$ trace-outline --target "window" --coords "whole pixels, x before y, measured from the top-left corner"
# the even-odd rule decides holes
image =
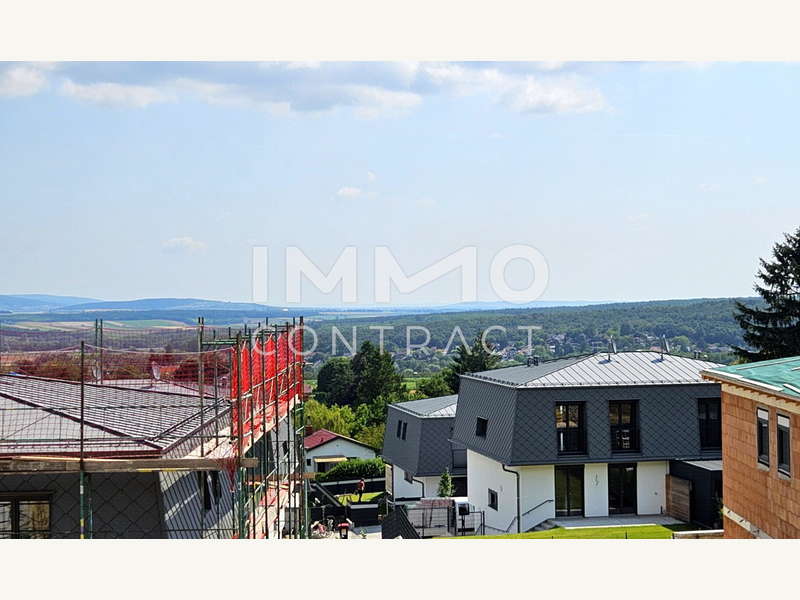
[[[720,399],[716,398],[703,398],[698,401],[698,412],[700,439],[701,450],[721,449],[721,428]]]
[[[0,539],[7,538],[48,538],[50,534],[50,493],[33,493],[29,494],[12,496],[6,495],[0,495]]]
[[[777,453],[778,471],[786,475],[790,475],[791,469],[790,423],[789,417],[782,415],[777,415]]]
[[[311,462],[312,462],[310,458],[307,458],[306,461],[306,466],[310,467],[311,466]]]
[[[498,510],[498,496],[497,492],[491,489],[488,489],[488,505],[490,509]]]
[[[407,422],[403,422],[401,439],[404,440],[406,440],[407,427],[408,423]]]
[[[770,463],[769,452],[769,412],[765,409],[757,408],[757,438],[758,462],[768,467]]]
[[[476,424],[475,435],[479,437],[485,438],[487,434],[488,423],[488,419],[481,417],[477,417]]]
[[[211,510],[213,506],[218,504],[221,494],[221,489],[219,477],[219,472],[215,471],[198,471],[198,481],[203,510]]]
[[[586,444],[584,407],[584,403],[565,403],[556,405],[555,409],[558,453],[585,453],[586,449]]]
[[[639,451],[638,401],[613,401],[609,403],[609,418],[611,438],[611,444],[612,452]]]
[[[288,454],[289,452],[289,442],[287,441],[283,441],[282,444],[282,448],[283,454]]]
[[[396,437],[401,439],[402,429],[403,424],[402,420],[398,420],[397,425]]]

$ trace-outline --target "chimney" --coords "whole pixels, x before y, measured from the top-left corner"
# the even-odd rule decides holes
[[[314,428],[312,426],[306,425],[304,429],[304,437],[306,437],[310,435],[314,432]]]

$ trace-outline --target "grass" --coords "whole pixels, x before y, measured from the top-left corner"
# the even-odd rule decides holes
[[[545,531],[532,532],[515,534],[477,536],[464,537],[459,539],[627,539],[671,539],[673,531],[681,531],[691,529],[686,525],[671,525],[667,526],[655,525],[642,525],[638,526],[602,527],[571,528],[567,529],[560,527]]]
[[[343,504],[349,504],[355,502],[359,499],[357,494],[343,494],[336,496],[339,501]],[[384,492],[371,492],[369,493],[364,493],[362,496],[362,502],[368,502],[372,500]]]

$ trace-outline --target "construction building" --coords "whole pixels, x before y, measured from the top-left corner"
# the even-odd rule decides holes
[[[265,538],[307,536],[304,477],[302,322],[230,331],[207,328],[201,319],[196,328],[131,332],[104,327],[102,322],[84,332],[37,332],[3,329],[0,341],[0,538]]]
[[[741,539],[800,538],[800,480],[796,475],[800,456],[800,356],[708,369],[702,372],[703,377],[722,386],[722,448],[724,473],[722,514],[725,538]]]

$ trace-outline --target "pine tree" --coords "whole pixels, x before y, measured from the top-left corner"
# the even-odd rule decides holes
[[[454,487],[452,478],[447,468],[441,476],[438,486],[437,492],[437,496],[445,498],[454,496]]]
[[[457,394],[459,387],[459,379],[458,375],[465,373],[472,373],[484,371],[495,368],[500,361],[500,357],[494,353],[494,346],[487,341],[484,345],[482,332],[475,338],[471,347],[467,348],[463,344],[458,347],[456,351],[456,355],[451,366],[444,370],[443,374],[450,388]]]
[[[760,268],[754,289],[765,302],[766,307],[749,307],[740,302],[736,302],[736,311],[735,318],[744,331],[743,339],[754,351],[735,346],[734,350],[738,356],[746,361],[765,360],[800,355],[800,227],[792,234],[786,234],[783,242],[776,243],[772,250],[773,261],[760,260]]]

